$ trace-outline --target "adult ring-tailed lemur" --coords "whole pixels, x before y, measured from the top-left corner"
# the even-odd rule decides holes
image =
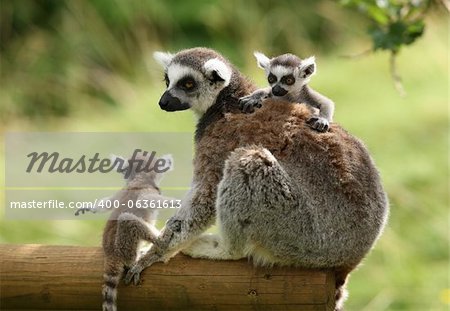
[[[236,259],[249,256],[258,264],[291,265],[318,268],[332,268],[336,270],[336,310],[342,309],[347,276],[361,261],[370,250],[382,231],[388,215],[388,202],[375,166],[364,144],[333,122],[328,132],[322,133],[311,129],[305,122],[311,118],[311,112],[305,106],[273,99],[266,100],[260,109],[251,114],[241,113],[238,99],[255,91],[256,87],[221,55],[211,49],[193,48],[173,54],[157,52],[154,57],[164,66],[167,87],[158,104],[165,112],[191,109],[199,116],[195,136],[194,176],[191,189],[182,206],[167,222],[158,239],[158,243],[131,268],[125,278],[125,282],[138,282],[141,271],[155,262],[168,260],[181,250],[194,257],[221,259]],[[201,235],[215,220],[220,230],[218,235]]]

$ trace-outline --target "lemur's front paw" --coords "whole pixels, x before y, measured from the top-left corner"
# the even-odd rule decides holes
[[[86,214],[84,213],[90,212],[95,213],[95,211],[90,208],[81,208],[79,209],[75,212],[75,216],[77,216],[81,214]]]
[[[316,130],[321,132],[325,132],[328,131],[329,127],[329,123],[328,120],[322,117],[313,117],[308,120],[307,119],[307,124],[312,128]]]
[[[245,113],[250,113],[254,112],[255,108],[261,108],[262,106],[262,101],[260,97],[256,97],[251,95],[249,95],[239,99],[239,105],[241,110]]]
[[[128,270],[124,278],[124,283],[127,285],[131,283],[132,280],[134,285],[138,285],[140,280],[140,275],[144,268],[140,265],[138,264],[136,264]]]
[[[146,254],[127,271],[123,279],[125,284],[130,284],[132,280],[134,285],[138,285],[140,280],[140,275],[143,270],[157,262],[161,262],[164,261],[162,256],[152,252],[152,250],[148,250],[150,251]]]

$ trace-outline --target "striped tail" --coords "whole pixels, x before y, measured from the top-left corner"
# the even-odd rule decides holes
[[[103,299],[102,310],[105,311],[117,311],[117,306],[116,302],[117,294],[117,289],[118,285],[123,273],[124,269],[122,262],[113,260],[106,260],[105,263],[104,282],[102,290]]]

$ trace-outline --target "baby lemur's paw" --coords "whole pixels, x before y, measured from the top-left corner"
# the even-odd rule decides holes
[[[256,107],[257,108],[261,108],[262,106],[262,98],[259,96],[252,95],[248,95],[239,99],[239,105],[241,110],[245,113],[253,113]]]
[[[325,132],[328,131],[329,127],[329,123],[328,120],[322,117],[313,117],[307,120],[307,124],[312,128],[316,130],[321,132]]]
[[[96,211],[94,209],[90,208],[82,208],[78,209],[75,213],[75,216],[77,216],[81,214],[84,214],[88,212],[96,213]]]

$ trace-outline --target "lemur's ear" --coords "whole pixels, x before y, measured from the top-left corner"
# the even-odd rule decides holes
[[[206,74],[208,78],[212,82],[223,82],[226,87],[230,82],[232,74],[232,71],[230,67],[218,58],[214,58],[207,61],[203,66]]]
[[[157,51],[153,53],[154,60],[155,59],[163,68],[164,66],[164,69],[168,67],[174,56],[173,54],[167,52],[163,52]]]
[[[172,154],[161,155],[160,159],[163,159],[165,162],[164,168],[170,168],[166,171],[172,171],[174,168],[174,162]]]
[[[267,71],[269,67],[270,63],[270,59],[265,55],[263,53],[255,51],[254,54],[254,55],[257,60],[258,66],[263,69]]]
[[[155,181],[156,185],[159,185],[165,174],[166,173],[173,170],[174,166],[174,162],[173,157],[171,154],[167,154],[160,157],[158,158],[164,160],[164,166],[158,166],[158,170],[160,170],[163,172],[159,173],[157,171],[157,173],[154,178],[154,183]]]
[[[113,164],[113,169],[117,171],[117,172],[124,173],[128,170],[129,165],[129,161],[123,157],[112,154],[110,156],[111,163]]]
[[[316,73],[316,68],[315,57],[313,56],[310,57],[305,59],[301,61],[301,63],[299,67],[299,70],[300,78],[309,78]]]

